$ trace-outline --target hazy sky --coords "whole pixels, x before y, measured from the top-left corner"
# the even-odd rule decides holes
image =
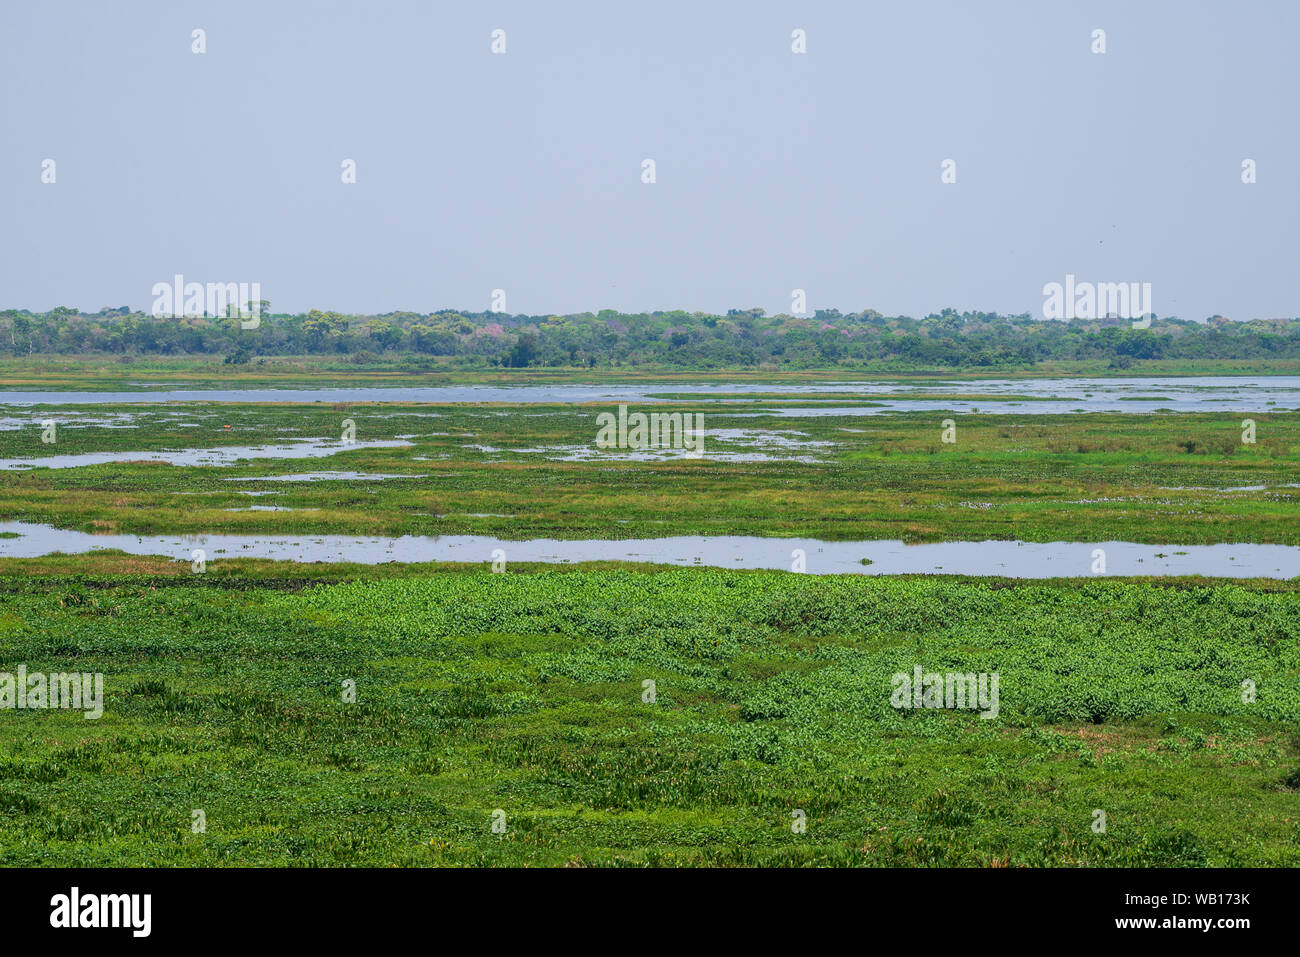
[[[1066,2],[524,2],[23,2],[0,0],[0,307],[150,307],[152,285],[179,273],[197,282],[259,282],[275,311],[485,310],[498,287],[514,313],[754,307],[788,313],[793,288],[806,289],[809,307],[921,315],[948,306],[1040,315],[1047,281],[1150,281],[1155,312],[1187,318],[1299,316],[1300,3]],[[957,183],[940,183],[941,162],[956,160]],[[1241,183],[1244,158],[1256,160],[1258,183]],[[357,183],[341,183],[341,162],[356,160]],[[794,29],[806,30],[807,54],[791,53]],[[193,29],[206,30],[206,54],[191,52]],[[490,52],[496,28],[506,30],[506,54]],[[56,160],[56,183],[41,183],[44,159]],[[1096,28],[1106,30],[1106,53],[1090,52]],[[655,160],[657,183],[641,182],[645,158]]]

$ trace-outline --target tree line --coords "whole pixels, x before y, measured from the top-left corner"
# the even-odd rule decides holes
[[[411,361],[432,360],[464,367],[546,367],[649,366],[697,369],[752,367],[795,369],[862,366],[1015,369],[1047,360],[1106,360],[1119,369],[1143,359],[1300,359],[1300,318],[1233,321],[1218,316],[1199,322],[1170,317],[1153,319],[1147,329],[1116,319],[1056,321],[949,309],[920,318],[822,309],[806,316],[768,315],[761,309],[733,309],[722,315],[678,310],[631,314],[612,311],[540,316],[446,310],[429,313],[393,312],[380,315],[348,315],[314,309],[304,314],[264,313],[256,328],[244,329],[240,319],[208,316],[157,317],[119,306],[88,314],[68,306],[41,313],[12,309],[0,311],[0,347],[19,357],[41,354],[170,356],[220,356],[230,363],[245,363],[260,357],[316,355],[350,356],[359,361],[390,359]]]

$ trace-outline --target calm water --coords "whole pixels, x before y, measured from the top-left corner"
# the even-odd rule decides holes
[[[692,396],[760,404],[768,400],[743,398],[743,393],[775,393],[795,399],[807,393],[831,393],[866,398],[882,404],[866,407],[783,409],[780,415],[871,415],[884,411],[937,410],[1058,414],[1095,411],[1153,412],[1158,410],[1254,412],[1300,410],[1300,376],[1246,376],[1235,377],[997,380],[928,380],[922,383],[900,382],[784,384],[742,383],[635,385],[456,386],[405,388],[147,390],[106,392],[0,392],[0,406],[193,402],[395,402],[454,403],[493,402],[536,404],[653,402],[652,395],[674,395],[678,401],[690,401]],[[935,393],[979,395],[971,400],[911,398]]]
[[[551,540],[509,541],[487,536],[454,536],[382,538],[341,535],[210,535],[176,536],[96,535],[22,522],[0,523],[0,532],[18,533],[19,538],[0,538],[0,557],[37,557],[55,553],[78,554],[111,548],[135,555],[168,557],[190,562],[193,549],[203,549],[208,561],[239,557],[316,562],[490,562],[496,549],[504,550],[507,562],[569,563],[604,560],[752,569],[791,569],[795,549],[805,551],[807,573],[991,575],[1020,578],[1093,577],[1094,549],[1105,550],[1108,576],[1187,575],[1282,578],[1300,577],[1300,547],[1244,544],[1197,546],[1147,545],[1121,542],[1040,544],[998,541],[906,545],[900,541],[841,542],[738,536],[689,536],[632,540]]]
[[[62,469],[109,463],[147,461],[162,462],[175,466],[229,466],[243,460],[258,459],[292,459],[325,457],[339,452],[364,448],[389,448],[410,447],[412,443],[402,440],[382,440],[343,442],[336,440],[309,439],[296,441],[292,444],[253,446],[228,446],[209,449],[160,450],[137,452],[97,452],[42,456],[23,459],[0,459],[0,470],[23,470],[37,467]]]

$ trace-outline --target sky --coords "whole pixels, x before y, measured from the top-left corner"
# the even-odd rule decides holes
[[[156,282],[257,282],[275,312],[484,311],[502,289],[501,311],[526,314],[748,308],[790,313],[794,289],[805,290],[808,307],[922,316],[945,307],[1041,315],[1047,282],[1151,282],[1153,312],[1189,319],[1299,316],[1300,2],[1268,2],[754,2],[287,2],[0,2],[0,308],[150,308]],[[1255,183],[1241,182],[1245,159],[1255,160]],[[804,30],[806,53],[794,53],[792,31]],[[356,182],[343,183],[343,161],[355,161]],[[504,30],[505,53],[493,53],[493,31]],[[942,182],[944,160],[955,161],[955,182]],[[204,30],[205,53],[194,53],[193,30]],[[1105,53],[1093,53],[1095,30],[1105,30]],[[643,182],[644,160],[654,160],[654,183]]]

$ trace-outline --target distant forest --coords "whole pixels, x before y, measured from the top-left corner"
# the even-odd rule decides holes
[[[1300,359],[1300,318],[1235,321],[1216,316],[1204,322],[1158,317],[1144,330],[1118,319],[1054,321],[948,309],[921,319],[883,316],[873,310],[844,314],[829,308],[808,316],[768,315],[761,309],[730,310],[724,315],[674,311],[631,314],[606,310],[596,313],[538,316],[444,310],[432,313],[397,312],[364,316],[314,310],[302,315],[263,313],[258,328],[244,329],[237,318],[198,317],[158,318],[123,307],[87,314],[61,306],[45,314],[13,309],[0,312],[0,349],[20,357],[38,354],[174,356],[223,356],[226,363],[243,364],[261,357],[317,355],[352,356],[358,363],[388,358],[420,365],[436,363],[462,367],[556,367],[645,366],[702,369],[726,368],[927,367],[1017,368],[1049,360],[1108,360],[1113,368],[1124,368],[1141,359]]]

